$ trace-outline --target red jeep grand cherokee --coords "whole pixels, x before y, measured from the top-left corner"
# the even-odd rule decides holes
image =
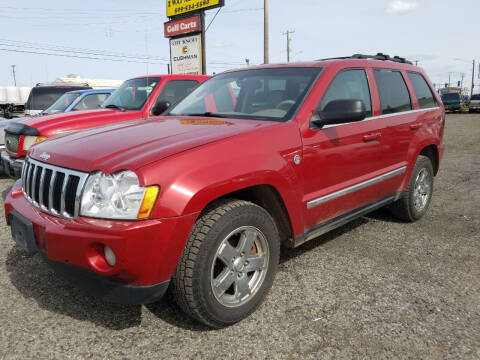
[[[145,303],[160,299],[169,285],[180,307],[194,318],[212,327],[222,327],[236,322],[253,312],[262,301],[272,284],[279,260],[280,244],[294,247],[366,213],[389,204],[394,214],[407,221],[414,221],[425,215],[432,196],[433,182],[443,151],[444,107],[423,71],[398,57],[356,55],[350,58],[334,59],[305,63],[266,66],[226,72],[206,81],[161,117],[119,124],[78,132],[46,141],[32,147],[23,169],[22,181],[17,181],[5,202],[6,217],[15,240],[30,252],[38,252],[61,273],[79,286],[105,299],[125,303]]]
[[[20,177],[22,165],[28,150],[34,144],[48,138],[75,131],[116,123],[146,118],[151,115],[158,116],[165,110],[165,103],[173,104],[187,94],[200,83],[206,80],[210,76],[196,75],[150,75],[126,80],[117,91],[102,104],[103,109],[78,111],[29,118],[9,125],[5,130],[5,138],[6,150],[1,153],[2,163],[5,173],[14,178]]]

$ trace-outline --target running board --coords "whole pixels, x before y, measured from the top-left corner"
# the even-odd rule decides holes
[[[398,192],[381,199],[362,207],[327,221],[327,222],[320,224],[308,230],[304,233],[288,241],[286,245],[293,248],[297,247],[308,241],[339,227],[355,219],[380,208],[395,201],[400,198],[402,192]]]

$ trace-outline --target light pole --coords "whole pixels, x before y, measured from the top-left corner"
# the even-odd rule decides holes
[[[474,82],[475,64],[475,59],[473,59],[472,62],[472,79],[471,86],[470,97],[472,97],[473,93],[474,86]],[[468,63],[470,63],[470,61],[464,59],[456,58],[454,60],[460,61]]]
[[[291,34],[295,32],[295,30],[288,30],[282,35],[286,35],[287,43],[286,52],[287,50],[287,63],[290,62],[290,53],[291,49],[290,44],[291,40],[290,35]]]
[[[264,0],[264,64],[268,64],[269,62],[269,0]]]
[[[12,65],[11,64],[13,77],[14,83],[15,88],[17,86],[16,81],[16,76],[15,69],[16,65]]]
[[[470,99],[473,95],[474,84],[474,80],[475,64],[475,59],[473,59],[472,73],[472,77],[471,90]]]

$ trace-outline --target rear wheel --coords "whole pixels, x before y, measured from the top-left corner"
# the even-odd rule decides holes
[[[274,221],[264,209],[250,202],[239,200],[224,200],[208,208],[197,221],[191,233],[178,264],[172,282],[172,289],[174,297],[179,306],[190,316],[209,326],[218,328],[230,325],[243,319],[255,310],[261,303],[272,285],[279,258],[279,236]]]
[[[412,222],[418,220],[426,213],[432,197],[433,189],[433,183],[434,175],[432,163],[428,157],[420,155],[417,160],[414,168],[407,188],[402,194],[401,198],[392,204],[390,208],[394,216],[403,220]]]

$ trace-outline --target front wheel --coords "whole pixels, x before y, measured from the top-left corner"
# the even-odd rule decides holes
[[[255,310],[261,303],[272,285],[279,258],[280,244],[278,232],[272,217],[262,208],[250,202],[239,200],[224,200],[208,208],[198,219],[188,239],[172,280],[172,292],[177,303],[188,315],[211,327],[219,328],[230,325],[243,319]]]
[[[391,205],[391,210],[394,216],[400,219],[411,222],[418,220],[426,213],[432,197],[434,173],[432,163],[428,157],[420,155],[417,159],[415,166],[412,172],[410,180],[407,188],[402,194],[401,198]]]

